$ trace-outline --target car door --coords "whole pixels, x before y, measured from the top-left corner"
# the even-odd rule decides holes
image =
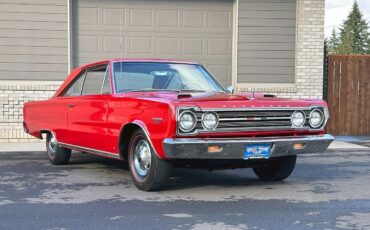
[[[55,124],[59,125],[53,129],[56,135],[58,142],[65,143],[69,144],[68,129],[68,113],[71,105],[75,104],[76,100],[80,97],[85,76],[86,71],[81,71],[75,79],[66,89],[61,95],[55,98],[51,101],[51,105],[48,107],[48,111],[45,111],[45,114],[52,114],[56,115],[51,117],[55,120],[51,123]]]
[[[84,82],[82,87],[81,94],[78,98],[69,104],[68,115],[68,143],[80,147],[95,150],[103,151],[106,149],[105,145],[107,132],[106,123],[108,108],[108,102],[109,94],[102,93],[104,84],[104,80],[107,73],[107,65],[103,65],[87,69],[85,75]]]

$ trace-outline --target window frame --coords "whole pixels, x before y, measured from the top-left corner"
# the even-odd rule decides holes
[[[59,95],[58,97],[72,97],[83,96],[102,95],[107,95],[109,94],[102,94],[103,85],[106,77],[107,71],[110,67],[110,64],[108,63],[104,64],[102,64],[85,68],[81,70],[81,71],[65,88]],[[105,73],[101,87],[100,94],[94,94],[82,95],[83,88],[85,84],[86,76],[88,72],[89,71],[93,71],[94,69],[98,69],[103,67],[106,67],[106,69]],[[80,77],[82,77],[84,78],[82,84],[81,90],[79,95],[75,95],[71,96],[65,95],[65,94],[73,85]],[[112,93],[111,86],[110,88],[110,94],[108,95],[111,95]]]
[[[84,69],[73,79],[74,80],[70,82],[60,94],[58,97],[74,97],[81,96],[82,91],[85,80],[86,74],[87,73],[86,69]],[[68,91],[81,77],[83,78],[82,87],[81,86],[80,94],[78,95],[65,95]]]
[[[132,61],[128,62],[122,61],[114,61],[110,63],[111,67],[110,76],[111,74],[111,83],[113,86],[113,93],[116,94],[117,94],[117,90],[116,81],[114,73],[115,73],[114,64],[119,63],[125,64],[126,63],[155,63],[174,64],[180,64],[197,66],[201,67],[210,77],[216,84],[218,86],[219,86],[222,92],[227,93],[227,91],[211,72],[206,69],[203,65],[195,63],[180,63],[174,62],[176,63],[170,62],[165,62],[145,61]],[[122,72],[124,69],[123,64],[122,66]],[[121,92],[124,93],[128,93],[126,92]]]
[[[111,80],[110,71],[111,73],[110,69],[110,65],[108,63],[106,70],[102,84],[101,89],[101,95],[111,95],[112,93]],[[104,85],[107,79],[107,77],[109,77],[108,82],[109,89],[109,93],[103,93]]]

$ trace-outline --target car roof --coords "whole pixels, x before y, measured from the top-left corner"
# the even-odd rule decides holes
[[[101,65],[105,65],[111,62],[148,62],[167,63],[188,64],[199,65],[200,63],[189,61],[184,61],[172,59],[168,59],[148,58],[111,58],[113,59],[108,59],[97,62],[90,63],[82,66],[77,67],[71,71],[71,72],[67,78],[60,87],[54,95],[54,97],[60,95],[65,88],[70,84],[79,73],[85,69]]]
[[[102,64],[106,64],[110,62],[149,62],[168,63],[187,64],[194,64],[198,65],[201,63],[191,61],[187,61],[172,59],[168,59],[150,58],[111,58],[113,59],[108,59],[97,62],[87,64],[83,66],[80,66],[80,68],[85,68]]]

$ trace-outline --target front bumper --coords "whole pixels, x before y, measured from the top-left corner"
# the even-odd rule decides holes
[[[169,159],[243,159],[245,146],[247,144],[271,143],[272,145],[271,153],[270,157],[276,157],[300,154],[321,152],[325,151],[334,139],[334,137],[328,134],[320,136],[287,137],[276,138],[278,137],[248,138],[201,138],[167,138],[163,141],[163,145],[166,157]],[[208,152],[208,147],[213,145],[222,146],[222,151],[214,153]],[[294,149],[294,144],[303,144],[305,148],[299,149]]]

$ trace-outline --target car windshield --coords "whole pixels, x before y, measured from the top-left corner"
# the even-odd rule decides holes
[[[117,93],[121,93],[131,91],[141,91],[164,90],[186,91],[225,92],[223,88],[201,65],[191,64],[167,63],[141,62],[117,62],[113,64],[113,68],[115,87]]]

